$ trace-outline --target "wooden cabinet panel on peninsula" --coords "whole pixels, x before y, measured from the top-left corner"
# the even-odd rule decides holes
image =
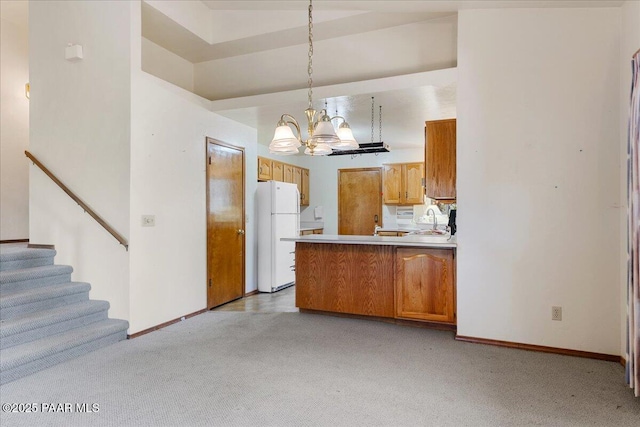
[[[446,119],[448,120],[429,121],[425,122],[425,166],[426,170],[425,183],[425,192],[426,196],[434,199],[456,199],[456,119]]]
[[[396,317],[405,319],[430,321],[455,324],[456,320],[455,311],[455,277],[454,252],[450,250],[418,248],[398,248],[396,252]]]
[[[383,164],[383,204],[410,205],[423,204],[423,191],[422,180],[424,176],[424,163],[405,163],[401,164]]]

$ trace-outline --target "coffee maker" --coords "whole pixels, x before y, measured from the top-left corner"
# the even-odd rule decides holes
[[[456,217],[457,209],[451,209],[449,212],[449,216],[448,227],[449,227],[451,231],[451,235],[455,235],[456,233]]]

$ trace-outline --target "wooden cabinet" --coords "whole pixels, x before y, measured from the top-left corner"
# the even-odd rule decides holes
[[[405,319],[430,321],[455,324],[456,320],[455,311],[455,276],[454,254],[453,250],[417,248],[397,248],[396,255],[396,317]]]
[[[272,160],[266,158],[258,157],[258,180],[272,180],[272,170],[271,168]]]
[[[424,175],[424,163],[404,163],[402,164],[383,164],[383,204],[389,204],[406,205],[423,204],[423,189],[422,182]]]
[[[309,169],[301,169],[301,206],[309,206]]]
[[[401,204],[402,182],[402,164],[383,164],[383,204]]]
[[[300,204],[302,205],[303,204],[302,183],[302,169],[294,166],[293,169],[293,182],[297,185],[299,193],[300,199]]]
[[[319,234],[323,234],[323,229],[321,228],[317,229],[312,229],[302,230],[299,234],[303,236],[306,235]]]
[[[446,119],[448,120],[427,121],[425,128],[425,165],[426,169],[425,184],[425,195],[434,199],[456,199],[456,119]]]
[[[294,183],[294,176],[293,169],[294,171],[294,166],[285,163],[283,168],[284,170],[284,182],[290,183]]]
[[[300,206],[309,206],[310,202],[309,194],[310,184],[310,174],[309,169],[299,167],[263,157],[258,157],[258,181],[272,180],[297,184],[300,195]]]
[[[272,161],[271,164],[272,176],[272,180],[284,182],[284,164],[280,162],[276,161]]]
[[[377,235],[379,236],[396,237],[402,237],[406,235],[407,233],[408,232],[398,231],[378,231]]]

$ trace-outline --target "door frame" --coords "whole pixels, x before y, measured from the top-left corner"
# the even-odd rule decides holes
[[[246,294],[246,164],[245,148],[224,142],[210,137],[206,137],[205,142],[205,164],[206,196],[206,215],[205,219],[206,237],[206,276],[205,280],[206,302],[207,309],[213,308],[209,303],[209,279],[211,276],[211,271],[209,247],[209,240],[211,231],[209,227],[208,219],[210,215],[210,198],[209,183],[211,178],[209,168],[210,161],[209,154],[209,145],[211,144],[240,151],[242,155],[242,191],[243,195],[242,200],[242,228],[245,232],[242,236],[242,294],[240,298],[243,298]]]
[[[382,189],[383,182],[382,173],[382,167],[366,167],[364,168],[348,168],[338,169],[337,174],[338,174],[337,181],[337,197],[338,201],[337,205],[338,211],[338,222],[337,220],[338,235],[340,232],[341,206],[340,188],[341,176],[342,171],[356,172],[367,171],[378,171],[380,174],[380,179],[379,192],[380,196],[379,217],[379,223],[382,227],[383,206]]]

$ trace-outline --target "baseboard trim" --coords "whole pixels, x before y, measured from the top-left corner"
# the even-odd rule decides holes
[[[164,328],[173,324],[181,321],[209,311],[206,307],[205,309],[200,310],[172,320],[163,323],[147,329],[137,332],[133,334],[127,335],[127,339],[131,339],[136,338],[154,331]]]
[[[457,326],[453,324],[447,324],[435,322],[419,321],[392,318],[388,317],[370,316],[346,313],[332,312],[319,310],[299,308],[299,312],[304,313],[326,315],[336,317],[351,318],[355,319],[370,320],[394,324],[421,328],[442,330],[455,332],[457,330]]]
[[[0,244],[21,243],[28,243],[29,241],[29,239],[11,239],[9,240],[0,240]]]
[[[244,297],[247,297],[259,294],[260,293],[259,290],[255,289],[257,290],[250,291],[252,292],[245,293]]]
[[[55,251],[55,245],[51,244],[33,244],[29,243],[27,246],[28,248],[37,249],[54,249]]]
[[[626,358],[624,356],[620,356],[620,361],[619,359],[620,364],[624,367],[622,368],[626,368]]]
[[[621,362],[621,356],[583,351],[527,344],[505,341],[471,337],[456,335],[455,339],[459,341],[481,344],[491,345],[533,351],[558,354],[570,356],[594,359],[615,362]]]

